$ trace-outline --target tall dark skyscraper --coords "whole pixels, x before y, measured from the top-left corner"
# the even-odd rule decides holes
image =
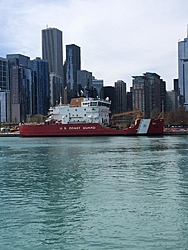
[[[161,80],[159,75],[155,73],[147,72],[143,74],[148,78],[149,86],[150,103],[150,108],[149,106],[150,112],[150,113],[154,111],[156,109],[160,112],[161,112],[160,93],[160,86]]]
[[[20,102],[20,115],[21,121],[26,121],[27,116],[29,116],[29,118],[32,114],[32,83],[33,85],[32,76],[32,71],[30,68],[24,67],[20,67],[19,69],[20,87],[20,98],[19,96]]]
[[[49,79],[48,62],[47,60],[43,60],[39,58],[37,58],[35,59],[30,61],[29,64],[29,65],[33,72],[33,85],[32,89],[33,93],[33,101],[32,99],[33,105],[33,114],[38,114],[47,115],[49,107],[50,107],[50,90]]]
[[[42,31],[42,58],[48,61],[49,66],[49,70],[50,74],[52,72],[57,74],[61,77],[63,77],[63,44],[62,31],[59,30],[55,28],[48,28],[43,30]]]
[[[69,102],[71,98],[76,96],[77,94],[78,89],[77,82],[77,71],[80,70],[81,70],[81,62],[80,51],[80,47],[74,44],[70,44],[72,45],[66,45],[66,57],[65,70],[65,74],[66,82],[65,83],[67,87],[67,94],[68,102]]]
[[[110,98],[108,99],[112,102],[111,103],[110,109],[113,115],[115,112],[115,90],[113,89],[116,89],[112,86],[105,86],[104,89],[104,96],[105,100],[106,98]]]
[[[114,88],[115,92],[114,91],[115,95],[115,112],[118,113],[124,112],[127,111],[127,107],[126,90],[126,83],[124,81],[120,80],[119,79],[116,83],[115,81],[115,90]]]

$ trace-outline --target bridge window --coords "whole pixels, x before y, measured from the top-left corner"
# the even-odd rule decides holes
[[[90,102],[90,106],[97,106],[97,102]]]

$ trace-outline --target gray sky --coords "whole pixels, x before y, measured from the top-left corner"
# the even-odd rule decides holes
[[[0,0],[0,57],[4,57],[8,54],[15,53],[20,53],[28,56],[32,59],[41,55],[41,30],[46,28],[46,25],[63,30],[64,56],[65,61],[65,45],[73,43],[81,47],[81,55],[82,69],[90,71],[98,79],[104,79],[104,86],[113,86],[115,81],[122,80],[127,83],[127,92],[132,84],[132,75],[141,75],[146,72],[154,72],[160,75],[162,79],[167,82],[167,90],[172,90],[173,86],[173,79],[178,77],[177,62],[177,48],[179,39],[182,40],[187,36],[188,12],[188,0],[78,0]]]

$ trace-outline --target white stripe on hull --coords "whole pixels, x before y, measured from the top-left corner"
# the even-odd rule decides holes
[[[148,130],[151,120],[152,119],[142,119],[140,122],[138,129],[137,134],[147,134]]]

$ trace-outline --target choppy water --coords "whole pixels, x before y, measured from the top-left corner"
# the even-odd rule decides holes
[[[163,137],[121,137],[77,138],[0,138],[0,250],[49,250],[64,249],[68,250],[135,249],[161,250],[166,249],[174,250],[181,249],[188,249],[188,136],[183,136]]]

